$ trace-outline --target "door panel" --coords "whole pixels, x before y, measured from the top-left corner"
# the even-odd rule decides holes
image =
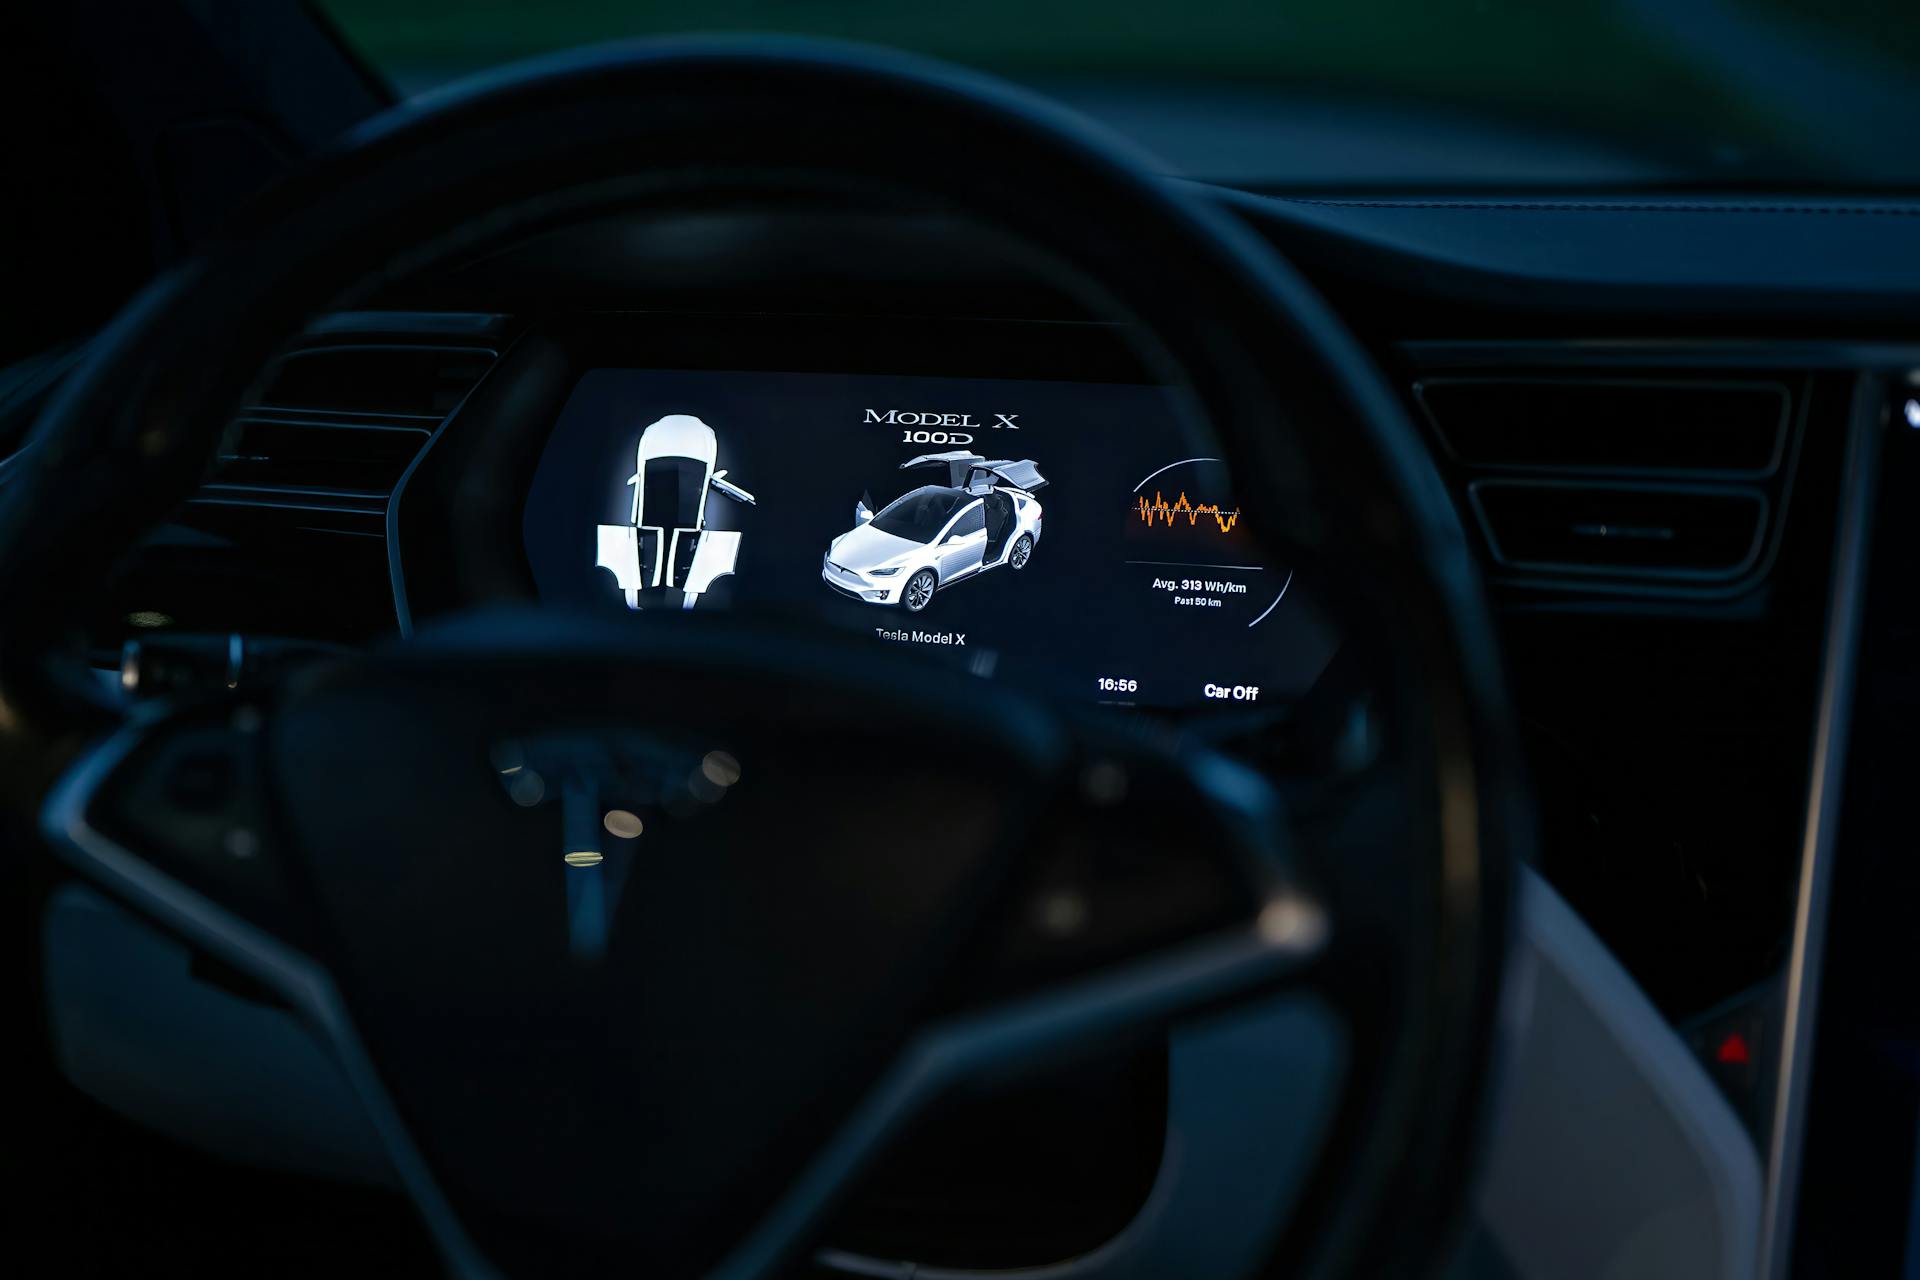
[[[939,550],[941,579],[945,582],[982,568],[988,537],[983,503],[976,501],[962,511],[946,531]]]
[[[982,528],[972,533],[964,535],[958,543],[943,545],[940,555],[940,574],[943,582],[950,581],[957,577],[978,570],[983,564],[987,538],[986,531]]]

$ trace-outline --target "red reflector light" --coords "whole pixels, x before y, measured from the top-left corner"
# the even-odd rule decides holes
[[[1731,1032],[1719,1044],[1715,1053],[1717,1061],[1724,1064],[1745,1065],[1751,1062],[1751,1051],[1747,1039],[1738,1032]]]

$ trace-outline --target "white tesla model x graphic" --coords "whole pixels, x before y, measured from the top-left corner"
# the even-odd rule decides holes
[[[734,572],[741,533],[705,527],[710,492],[752,505],[755,497],[727,480],[725,470],[715,470],[717,443],[714,431],[698,417],[677,414],[663,417],[646,428],[639,440],[634,474],[626,481],[634,490],[629,524],[599,524],[597,565],[612,572],[630,610],[641,608],[641,591],[669,587],[682,592],[682,608],[691,608],[716,579]]]
[[[1026,566],[1042,531],[1042,507],[1033,494],[1047,483],[1031,460],[989,460],[978,454],[952,452],[920,456],[903,463],[901,468],[946,467],[948,484],[914,488],[874,514],[863,502],[855,504],[856,527],[834,538],[823,560],[822,579],[836,591],[868,603],[899,606],[914,614],[928,606],[937,590],[1003,564],[1017,571]]]

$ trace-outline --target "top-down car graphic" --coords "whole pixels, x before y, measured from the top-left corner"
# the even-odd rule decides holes
[[[901,606],[915,614],[929,605],[936,590],[995,566],[1024,569],[1042,532],[1042,508],[1033,493],[1047,483],[1031,460],[989,460],[978,454],[957,451],[916,457],[901,465],[903,469],[944,465],[949,483],[916,488],[874,513],[862,502],[855,505],[856,527],[834,539],[823,559],[822,578],[829,586],[863,602]]]
[[[697,417],[677,414],[660,418],[645,430],[638,443],[635,472],[626,483],[634,488],[630,523],[598,525],[597,565],[612,571],[630,609],[640,609],[642,590],[675,588],[682,593],[682,608],[691,608],[716,579],[734,572],[741,533],[706,528],[706,507],[709,491],[752,505],[755,497],[725,479],[726,470],[715,470],[717,442],[714,430]]]

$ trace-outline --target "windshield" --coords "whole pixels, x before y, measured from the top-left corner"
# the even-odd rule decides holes
[[[694,32],[766,32],[850,38],[938,56],[1024,81],[1102,120],[1189,176],[1277,188],[1646,186],[1920,186],[1920,2],[1897,0],[1188,0],[1181,3],[991,0],[941,5],[878,4],[865,0],[542,0],[320,0],[348,37],[407,94],[512,59],[608,39]]]
[[[911,492],[894,501],[875,516],[871,522],[872,526],[887,534],[924,544],[933,541],[964,496],[951,490],[934,487],[925,487]]]

